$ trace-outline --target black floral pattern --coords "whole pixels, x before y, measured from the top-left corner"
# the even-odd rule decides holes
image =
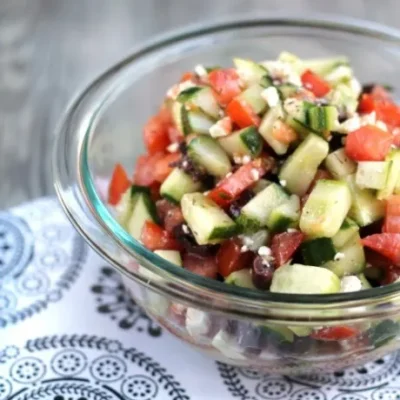
[[[126,348],[118,341],[103,337],[79,335],[65,335],[40,338],[28,341],[24,348],[20,348],[16,357],[6,359],[0,366],[0,376],[9,378],[0,378],[0,400],[11,398],[17,400],[122,400],[155,400],[159,399],[184,400],[190,400],[185,390],[167,370],[147,355],[132,348]],[[1,353],[8,353],[5,348]]]
[[[97,304],[97,311],[102,314],[109,315],[111,319],[117,321],[120,328],[125,329],[135,328],[139,331],[146,329],[147,333],[153,337],[159,337],[162,332],[161,328],[147,316],[147,315],[133,300],[129,293],[124,286],[121,278],[117,272],[111,268],[106,266],[101,268],[101,272],[96,284],[91,287],[91,291],[96,295]]]

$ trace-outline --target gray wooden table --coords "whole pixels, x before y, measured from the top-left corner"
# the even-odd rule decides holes
[[[376,21],[400,28],[400,21],[396,12],[400,7],[399,0],[285,0],[76,0],[0,0],[0,209],[39,196],[53,193],[50,165],[51,149],[55,125],[72,96],[93,76],[124,55],[134,45],[158,33],[183,25],[225,15],[242,13],[250,10],[264,12],[289,10],[293,12],[319,11],[346,15]]]

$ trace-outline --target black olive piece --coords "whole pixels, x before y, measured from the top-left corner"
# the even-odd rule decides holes
[[[252,269],[252,281],[255,287],[262,290],[266,290],[270,287],[275,269],[272,262],[266,261],[262,256],[256,256],[253,262]]]
[[[381,220],[380,220],[366,226],[360,228],[360,234],[361,238],[363,238],[367,236],[382,232],[382,225],[383,221]]]
[[[232,202],[229,207],[227,211],[230,216],[234,218],[238,218],[240,214],[241,210],[245,204],[246,204],[254,197],[254,193],[253,192],[249,190],[245,190],[239,197],[239,198]]]
[[[343,147],[344,147],[342,140],[345,136],[345,135],[333,132],[332,131],[332,136],[330,141],[329,142],[330,151],[335,151]]]

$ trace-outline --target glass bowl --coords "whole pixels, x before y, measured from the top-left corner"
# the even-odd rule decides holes
[[[291,51],[302,57],[322,57],[343,54],[349,57],[361,82],[387,83],[397,89],[400,64],[400,32],[370,23],[319,16],[305,18],[274,16],[266,18],[250,16],[220,21],[213,24],[192,27],[155,40],[132,53],[92,82],[73,102],[61,124],[56,139],[53,161],[55,185],[59,199],[67,215],[80,233],[95,250],[119,271],[134,300],[171,333],[213,358],[228,363],[275,373],[294,374],[301,372],[337,370],[377,358],[400,347],[400,284],[352,293],[329,295],[286,295],[246,289],[203,278],[164,260],[146,249],[119,225],[105,203],[103,193],[116,162],[120,162],[131,172],[139,154],[144,152],[141,133],[146,119],[156,112],[167,89],[186,71],[198,64],[211,65],[230,65],[234,56],[273,60],[281,50]],[[336,327],[337,339],[344,326],[356,333],[350,338],[340,340],[319,340],[309,333],[322,327]]]

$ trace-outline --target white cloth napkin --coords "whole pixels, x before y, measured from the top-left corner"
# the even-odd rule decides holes
[[[0,213],[0,400],[153,400],[182,400],[219,399],[260,400],[400,400],[400,353],[394,353],[362,367],[328,374],[293,377],[267,375],[222,364],[207,358],[179,341],[148,318],[128,296],[117,273],[86,246],[67,220],[55,199],[46,198]]]

